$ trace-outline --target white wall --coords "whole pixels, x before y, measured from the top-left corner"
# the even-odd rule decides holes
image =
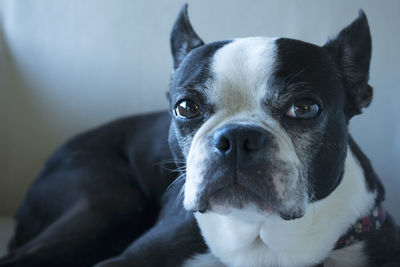
[[[40,169],[46,157],[69,136],[99,124],[124,115],[163,109],[167,107],[165,96],[172,64],[168,44],[170,30],[177,13],[184,1],[121,0],[0,0],[0,215],[13,214],[25,191]],[[322,44],[354,19],[357,15],[358,8],[363,8],[369,19],[373,40],[373,54],[371,70],[371,83],[375,89],[374,102],[364,115],[354,119],[351,124],[351,131],[363,149],[371,159],[387,188],[387,206],[400,222],[399,192],[400,188],[400,121],[397,103],[400,99],[400,85],[399,80],[400,58],[399,54],[400,1],[395,0],[377,1],[261,0],[257,1],[204,0],[189,1],[189,11],[193,25],[201,37],[206,41],[257,35],[292,37],[315,43]]]

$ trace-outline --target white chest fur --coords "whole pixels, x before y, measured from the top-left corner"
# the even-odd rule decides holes
[[[328,258],[337,239],[359,218],[367,214],[374,204],[375,193],[368,192],[363,171],[349,149],[345,164],[345,174],[339,186],[329,196],[322,200],[308,205],[305,216],[297,220],[286,221],[275,215],[264,217],[250,211],[241,210],[234,214],[224,215],[213,213],[197,214],[195,215],[204,238],[212,253],[225,264],[232,267],[241,266],[311,266],[319,263]],[[336,257],[331,262],[341,261]],[[356,248],[357,252],[362,249]]]

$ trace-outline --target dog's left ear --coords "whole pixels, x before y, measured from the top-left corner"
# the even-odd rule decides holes
[[[170,38],[171,49],[173,58],[174,70],[178,68],[184,58],[191,50],[204,44],[204,43],[198,36],[194,30],[189,20],[187,9],[188,5],[184,4],[176,20],[171,33]]]
[[[370,61],[371,55],[371,38],[370,31],[366,15],[360,9],[358,18],[340,32],[336,38],[327,42],[324,46],[329,52],[338,66],[341,76],[342,81],[346,90],[346,97],[345,112],[349,119],[355,115],[360,114],[363,108],[367,107],[371,103],[373,92],[372,87],[368,85]]]

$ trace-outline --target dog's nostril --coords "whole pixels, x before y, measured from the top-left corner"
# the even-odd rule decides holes
[[[217,149],[224,152],[228,151],[230,148],[230,144],[229,139],[224,136],[221,136],[218,140],[218,142],[216,144]]]
[[[250,151],[248,152],[260,150],[264,145],[265,143],[265,136],[261,135],[255,135],[250,138],[246,138],[243,142],[243,149],[246,151]]]
[[[244,150],[249,151],[253,151],[258,149],[259,148],[255,147],[249,139],[245,139],[247,140],[244,140],[243,146]]]

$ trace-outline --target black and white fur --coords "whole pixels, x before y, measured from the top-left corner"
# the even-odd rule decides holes
[[[368,160],[348,134],[348,121],[371,103],[373,89],[367,84],[371,51],[371,39],[366,17],[362,11],[355,21],[322,47],[291,39],[256,37],[236,39],[205,44],[191,27],[184,5],[171,33],[171,44],[174,66],[168,97],[171,105],[170,111],[122,119],[80,135],[67,142],[49,159],[39,177],[31,187],[17,214],[17,228],[7,256],[0,260],[0,266],[102,266],[316,266],[398,266],[400,262],[400,245],[398,229],[389,215],[380,230],[368,239],[343,249],[333,250],[336,241],[360,218],[366,215],[384,200],[384,191]],[[296,99],[314,98],[322,109],[316,118],[301,121],[286,115]],[[222,154],[216,144],[221,138],[251,142],[251,154],[238,149],[235,156]],[[185,98],[197,103],[201,111],[198,117],[188,119],[177,116],[174,111],[176,104]]]

